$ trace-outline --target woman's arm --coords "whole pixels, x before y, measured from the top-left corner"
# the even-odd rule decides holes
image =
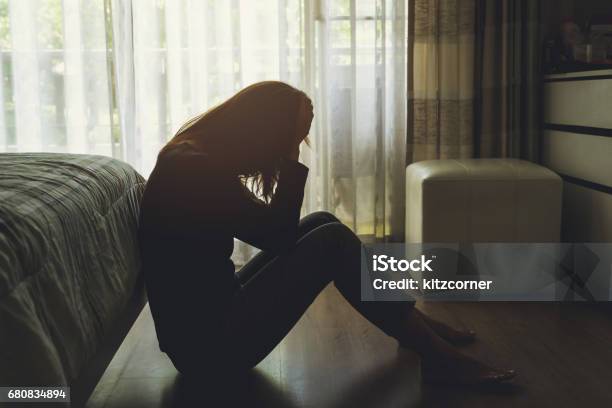
[[[241,186],[241,195],[233,198],[234,202],[230,205],[234,208],[233,227],[236,238],[261,249],[274,252],[278,252],[289,248],[295,244],[301,208],[304,194],[304,188],[308,173],[308,168],[300,163],[290,159],[284,159],[280,167],[279,177],[275,193],[270,203],[266,204],[253,195],[246,187]]]
[[[274,196],[268,205],[255,197],[248,189],[244,188],[246,201],[240,211],[239,221],[235,227],[235,233],[237,238],[261,249],[276,252],[292,247],[296,241],[300,213],[304,192],[304,188],[308,172],[308,168],[298,162],[300,152],[299,147],[307,135],[309,131],[313,117],[313,108],[311,100],[305,96],[301,99],[296,121],[296,132],[294,140],[287,157],[282,162],[279,173],[279,178]]]

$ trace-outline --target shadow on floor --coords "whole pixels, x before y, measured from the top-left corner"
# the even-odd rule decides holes
[[[494,389],[421,386],[417,356],[398,358],[396,342],[381,333],[350,308],[331,286],[322,294],[278,347],[242,382],[222,386],[203,381],[189,383],[177,374],[169,359],[159,351],[150,310],[146,308],[100,381],[88,404],[87,408],[116,408],[249,407],[326,408],[363,407],[388,408],[421,406],[428,407],[511,408],[519,406],[537,407],[612,406],[612,347],[612,328],[610,314],[588,304],[486,303],[453,303],[433,302],[419,306],[425,313],[458,327],[468,327],[478,332],[478,342],[463,348],[467,354],[497,366],[517,369],[516,383]]]
[[[420,406],[421,396],[421,380],[418,368],[418,361],[415,365],[416,356],[411,358],[391,360],[364,372],[335,395],[333,400],[325,402],[322,406],[332,408],[377,407],[411,407]]]
[[[516,394],[520,388],[512,384],[507,384],[486,388],[467,388],[422,386],[420,376],[415,374],[414,358],[389,361],[363,373],[353,381],[338,390],[333,399],[314,402],[315,406],[322,408],[408,407],[419,407],[430,401],[435,405],[443,401],[450,402],[458,396],[465,398],[468,393],[474,396],[488,394]],[[297,408],[303,406],[304,401],[294,401],[296,393],[284,390],[281,385],[264,373],[255,369],[243,378],[234,380],[230,383],[221,383],[206,379],[194,380],[178,374],[173,384],[166,389],[163,395],[163,407],[174,408],[221,406],[226,407],[252,407]]]
[[[256,408],[263,407],[294,408],[298,406],[291,399],[288,393],[284,391],[271,379],[266,375],[254,369],[246,376],[229,383],[221,383],[203,379],[189,379],[179,373],[176,377],[174,384],[166,389],[163,396],[163,407],[180,408],[204,406],[233,407],[251,407]]]

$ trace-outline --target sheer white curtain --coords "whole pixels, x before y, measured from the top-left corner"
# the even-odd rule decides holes
[[[86,7],[81,1],[0,0],[0,68],[2,107],[0,114],[0,150],[12,152],[31,151],[50,151],[80,153],[112,154],[113,137],[119,136],[112,128],[112,90],[109,66],[104,2],[90,2]]]
[[[0,113],[0,149],[4,151],[49,151],[111,155],[129,162],[146,177],[154,165],[157,152],[185,120],[218,103],[250,83],[270,79],[283,80],[309,93],[315,104],[315,120],[311,133],[312,147],[303,149],[303,159],[311,169],[304,207],[305,212],[324,209],[334,212],[360,235],[372,238],[401,238],[403,229],[404,175],[406,123],[406,0],[87,0],[0,0],[0,41],[3,109]]]

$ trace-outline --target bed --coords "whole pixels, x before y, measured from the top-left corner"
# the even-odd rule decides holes
[[[146,180],[126,163],[104,156],[37,153],[21,154],[0,154],[0,386],[71,385],[73,402],[82,403],[90,393],[145,302],[136,237],[139,204]]]

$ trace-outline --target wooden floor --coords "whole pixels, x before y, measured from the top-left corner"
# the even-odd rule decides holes
[[[418,359],[412,353],[403,353],[398,357],[396,344],[364,320],[348,306],[334,288],[329,286],[286,338],[258,367],[249,378],[228,388],[187,383],[175,370],[167,358],[159,352],[149,309],[145,308],[99,383],[88,403],[87,408],[219,407],[224,406],[255,407],[378,407],[448,406],[457,407],[595,407],[612,406],[612,315],[597,307],[584,304],[522,303],[430,303],[418,306],[431,315],[455,325],[472,328],[478,332],[479,342],[467,347],[466,352],[495,364],[516,369],[520,375],[513,385],[491,390],[480,390],[423,386],[420,381]]]

